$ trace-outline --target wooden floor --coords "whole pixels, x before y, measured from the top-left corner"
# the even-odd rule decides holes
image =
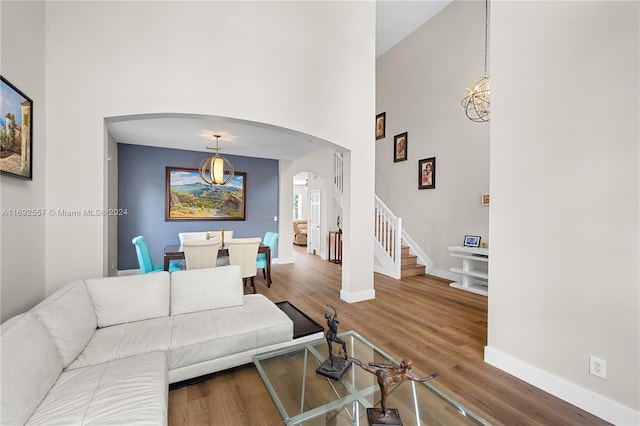
[[[304,252],[304,247],[294,247],[295,264],[273,265],[272,272],[273,286],[269,289],[262,278],[256,280],[256,289],[274,302],[288,300],[321,324],[325,324],[324,314],[328,302],[338,308],[341,332],[353,329],[397,359],[408,358],[413,360],[415,372],[419,374],[439,373],[433,383],[491,423],[497,425],[603,425],[607,423],[483,362],[483,349],[486,344],[487,316],[487,298],[482,296],[449,287],[445,281],[424,275],[396,280],[375,274],[375,300],[349,304],[338,298],[341,287],[341,266]],[[279,425],[283,422],[255,368],[249,365],[218,374],[201,383],[172,390],[169,396],[169,425]]]

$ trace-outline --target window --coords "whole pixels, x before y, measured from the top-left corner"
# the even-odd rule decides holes
[[[293,219],[300,219],[301,214],[301,210],[300,195],[298,194],[294,194],[293,197]]]

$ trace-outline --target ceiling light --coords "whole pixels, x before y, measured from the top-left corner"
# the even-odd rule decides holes
[[[471,120],[477,122],[486,122],[490,121],[490,87],[488,73],[488,35],[489,31],[488,18],[489,0],[485,0],[485,69],[484,76],[473,85],[471,89],[467,88],[468,95],[461,102],[467,116]]]
[[[211,185],[224,185],[231,181],[234,175],[234,167],[228,160],[220,156],[219,155],[219,135],[213,135],[216,139],[216,148],[207,147],[207,149],[214,149],[217,153],[213,156],[202,161],[200,168],[200,176],[203,181]]]

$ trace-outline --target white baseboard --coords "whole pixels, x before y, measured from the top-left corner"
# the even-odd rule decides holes
[[[273,259],[272,260],[272,264],[290,264],[294,263],[293,257],[288,257],[286,258],[281,257]]]
[[[594,415],[616,425],[625,426],[640,425],[640,413],[617,402],[547,372],[488,346],[484,350],[484,361],[545,391]]]
[[[428,274],[431,275],[441,278],[450,280],[455,281],[459,281],[460,279],[460,275],[447,271],[435,269],[428,271]]]
[[[349,303],[354,303],[367,300],[375,299],[375,289],[371,289],[352,293],[344,290],[340,290],[340,298],[345,301]]]

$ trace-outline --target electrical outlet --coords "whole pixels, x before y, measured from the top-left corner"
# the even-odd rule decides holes
[[[594,356],[590,356],[590,367],[589,372],[593,375],[601,378],[606,380],[606,361],[602,359],[598,358]]]

